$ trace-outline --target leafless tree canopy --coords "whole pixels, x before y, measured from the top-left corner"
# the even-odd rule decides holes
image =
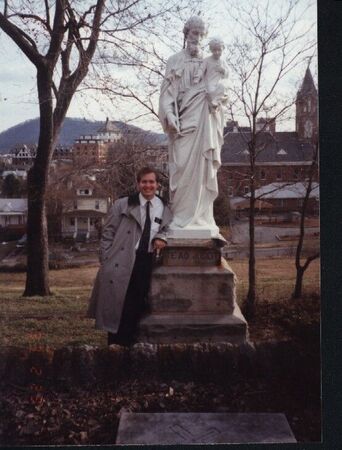
[[[291,85],[292,96],[284,86],[288,83],[293,72],[300,65],[306,65],[314,57],[316,42],[312,35],[312,29],[315,23],[306,22],[303,27],[302,19],[311,5],[303,0],[290,0],[275,2],[264,0],[257,1],[247,0],[240,2],[233,0],[227,0],[227,13],[234,22],[234,37],[228,49],[228,58],[227,62],[230,69],[231,86],[229,107],[231,118],[235,121],[242,118],[249,127],[251,132],[241,134],[246,143],[248,151],[249,167],[250,212],[249,219],[249,287],[244,310],[248,319],[255,315],[256,293],[255,241],[256,171],[256,163],[258,156],[265,148],[265,142],[260,138],[271,121],[279,121],[287,118],[291,107],[295,101],[293,94],[295,90]],[[264,119],[262,127],[258,126],[258,118]]]
[[[99,0],[95,1],[65,0],[19,0],[9,2],[5,0],[0,15],[0,27],[14,42],[37,69],[37,89],[40,117],[40,129],[37,153],[34,164],[28,175],[28,197],[27,244],[28,252],[27,275],[25,295],[48,295],[50,291],[48,279],[48,246],[45,208],[50,160],[59,135],[62,124],[75,93],[90,71],[94,74],[95,88],[107,86],[109,91],[116,95],[119,84],[109,67],[113,65],[118,73],[121,67],[134,66],[140,68],[146,66],[152,75],[155,71],[156,64],[149,61],[149,54],[158,59],[158,51],[150,46],[150,37],[154,36],[168,24],[184,12],[191,13],[191,3],[172,0],[166,3],[158,0]],[[132,86],[125,73],[121,73],[118,80],[126,78],[127,86]]]

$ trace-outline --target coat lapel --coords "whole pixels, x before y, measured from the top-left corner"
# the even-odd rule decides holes
[[[128,216],[132,216],[141,228],[142,228],[141,215],[140,208],[139,193],[135,193],[135,194],[129,196],[128,198],[127,205],[127,209],[123,212]]]
[[[132,216],[137,222],[142,229],[141,214],[140,207],[140,203],[139,205],[132,207],[128,209],[128,215]]]

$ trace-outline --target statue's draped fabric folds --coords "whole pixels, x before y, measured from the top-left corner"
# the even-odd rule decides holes
[[[213,216],[213,203],[218,194],[217,171],[221,164],[220,153],[223,142],[223,134],[224,118],[221,104],[214,112],[210,108],[205,78],[196,81],[196,76],[201,70],[203,59],[199,52],[199,39],[191,42],[191,32],[189,35],[187,48],[169,58],[161,89],[159,109],[159,117],[164,129],[169,138],[169,166],[171,205],[174,216],[170,229],[203,229],[211,231],[212,236],[218,235],[219,231]]]

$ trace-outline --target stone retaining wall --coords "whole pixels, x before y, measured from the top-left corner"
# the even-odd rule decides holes
[[[85,345],[76,347],[65,347],[52,351],[32,351],[16,348],[0,349],[0,376],[2,383],[11,383],[17,385],[26,385],[34,383],[38,385],[70,385],[89,386],[97,384],[115,384],[127,379],[151,380],[149,379],[175,380],[210,381],[225,382],[233,378],[243,376],[266,376],[286,373],[287,375],[311,377],[313,373],[320,373],[319,367],[320,363],[319,356],[315,351],[301,353],[293,341],[268,341],[264,343],[236,346],[225,343],[210,344],[206,343],[161,345],[140,343],[128,348],[113,345],[109,348],[102,348]]]

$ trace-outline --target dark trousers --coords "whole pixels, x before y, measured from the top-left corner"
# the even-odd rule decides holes
[[[116,334],[108,332],[108,345],[114,344],[123,345],[131,345],[136,341],[138,324],[140,319],[146,310],[147,305],[146,301],[150,284],[152,268],[152,253],[141,252],[137,252],[135,261],[125,298],[125,300],[119,327],[118,331]]]

